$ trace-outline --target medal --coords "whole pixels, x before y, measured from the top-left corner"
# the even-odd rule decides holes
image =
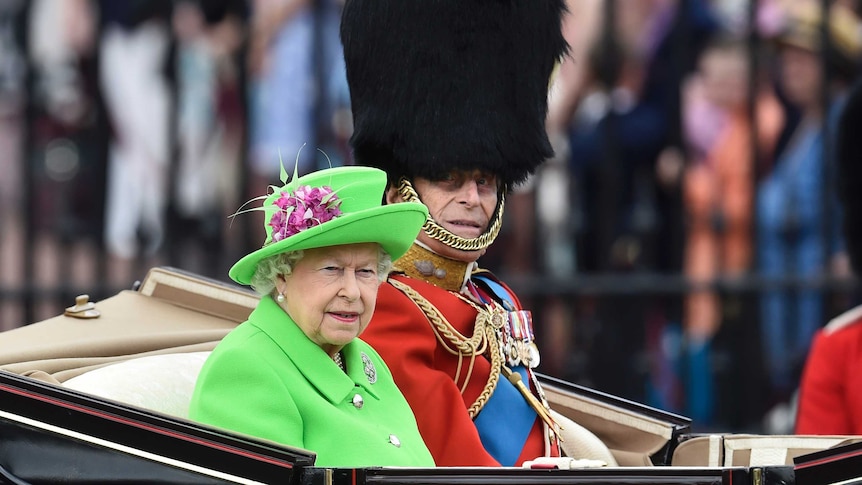
[[[520,353],[517,346],[518,342],[514,341],[510,341],[508,346],[507,361],[510,366],[517,366],[520,362]]]
[[[530,368],[538,366],[540,360],[538,348],[534,342],[531,312],[523,310],[507,311],[506,325],[502,325],[501,340],[501,345],[503,353],[509,366],[523,365]]]
[[[477,300],[485,302],[485,310],[488,317],[487,323],[491,326],[498,341],[499,351],[506,364],[512,367],[522,365],[532,369],[538,366],[540,360],[538,348],[534,342],[534,337],[531,312],[524,310],[516,310],[514,305],[508,299],[502,298],[500,302],[481,297],[474,286],[469,286],[471,293]]]
[[[537,346],[534,342],[530,342],[528,346],[529,359],[528,364],[529,368],[534,368],[538,366],[540,362],[540,356],[539,351]]]

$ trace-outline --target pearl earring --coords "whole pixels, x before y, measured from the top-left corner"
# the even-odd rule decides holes
[[[284,294],[280,293],[276,296],[276,301],[279,303],[283,303],[285,300]]]

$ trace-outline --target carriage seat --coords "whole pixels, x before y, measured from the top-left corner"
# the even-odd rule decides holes
[[[63,385],[68,388],[108,399],[181,418],[187,418],[191,398],[200,369],[210,353],[206,351],[165,354],[140,357],[101,367],[84,373],[65,381]]]
[[[97,368],[67,380],[63,383],[65,387],[118,402],[177,417],[187,419],[190,401],[198,374],[210,351],[163,354],[135,358]],[[591,431],[554,412],[554,417],[563,426],[564,448],[573,458],[603,461],[610,466],[617,466],[617,462],[606,446]]]

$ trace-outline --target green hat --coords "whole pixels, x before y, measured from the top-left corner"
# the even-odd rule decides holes
[[[301,177],[296,177],[281,188],[273,187],[273,193],[267,196],[259,210],[264,210],[266,238],[263,247],[243,257],[229,270],[229,276],[238,283],[249,285],[261,259],[289,251],[357,243],[377,242],[395,260],[409,249],[428,215],[427,208],[421,203],[404,203],[381,205],[388,178],[384,172],[372,167],[346,166],[317,171]]]

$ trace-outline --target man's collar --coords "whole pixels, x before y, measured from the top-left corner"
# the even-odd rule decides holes
[[[432,251],[417,241],[411,247],[401,258],[394,262],[393,266],[396,271],[401,272],[408,276],[442,288],[451,291],[461,292],[470,276],[477,266],[475,262],[468,263],[447,258]]]

